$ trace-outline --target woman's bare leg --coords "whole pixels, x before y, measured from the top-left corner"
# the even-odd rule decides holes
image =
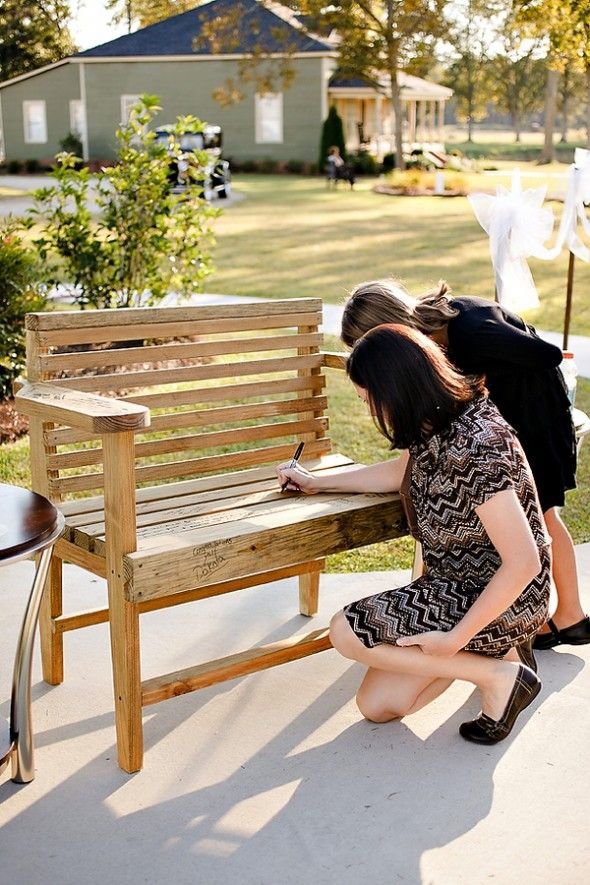
[[[453,681],[449,679],[414,676],[369,668],[358,690],[356,697],[357,706],[364,717],[375,722],[386,722],[415,712],[425,706],[445,691]]]
[[[571,536],[560,515],[559,508],[554,507],[544,513],[548,531],[552,539],[552,573],[557,593],[557,607],[552,617],[559,629],[563,629],[582,620],[585,614],[580,602],[577,568],[574,545]]]
[[[381,644],[371,648],[364,646],[351,629],[343,613],[339,612],[333,617],[330,627],[330,637],[333,645],[343,656],[364,664],[370,668],[402,675],[408,688],[413,684],[407,681],[407,677],[414,677],[414,688],[419,690],[413,702],[418,701],[421,692],[416,677],[423,679],[422,691],[426,691],[438,680],[452,681],[458,679],[470,682],[479,688],[482,698],[482,712],[494,720],[501,719],[513,688],[519,665],[515,662],[497,659],[462,651],[450,657],[426,655],[416,646],[403,647],[387,644]],[[381,706],[376,701],[371,713],[387,715],[389,699],[385,697]]]

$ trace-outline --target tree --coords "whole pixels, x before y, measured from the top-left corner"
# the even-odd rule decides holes
[[[585,94],[585,80],[584,73],[576,62],[568,62],[564,68],[558,87],[557,108],[561,115],[561,143],[567,143],[569,127],[577,120],[578,115],[574,113],[574,118],[572,122],[571,113],[571,107],[583,106]]]
[[[523,35],[543,39],[547,45],[547,65],[545,95],[544,126],[544,145],[540,162],[545,163],[551,162],[555,156],[553,137],[556,113],[559,78],[569,61],[575,60],[582,61],[587,51],[588,63],[590,68],[590,47],[587,42],[590,22],[584,22],[584,16],[590,12],[588,0],[514,0],[515,22],[521,29]],[[586,40],[586,51],[583,47]]]
[[[403,117],[399,73],[422,55],[430,55],[437,40],[446,34],[448,29],[443,13],[447,0],[338,0],[329,6],[322,0],[299,0],[297,6],[323,34],[333,29],[338,35],[339,69],[345,74],[361,77],[382,94],[390,86],[391,103],[395,121],[395,149],[398,168],[404,169],[403,152]],[[384,86],[384,74],[388,82]]]
[[[473,124],[486,115],[488,96],[488,63],[501,23],[501,15],[505,10],[505,3],[501,0],[457,0],[448,7],[447,16],[450,24],[447,39],[448,49],[447,54],[451,59],[443,81],[453,89],[458,118],[467,122],[467,142],[473,142]]]
[[[93,199],[97,209],[96,218],[89,209],[90,174],[87,168],[78,168],[75,155],[63,153],[57,156],[57,166],[53,173],[55,185],[37,190],[35,206],[29,212],[27,226],[40,225],[40,234],[32,239],[46,272],[46,283],[54,284],[66,278],[73,286],[73,298],[82,307],[129,307],[156,303],[172,291],[185,296],[200,290],[203,281],[211,271],[210,253],[213,242],[211,219],[219,213],[199,196],[208,158],[205,152],[191,152],[188,159],[195,164],[188,169],[193,183],[180,196],[170,193],[169,181],[170,165],[181,160],[180,135],[187,131],[197,131],[203,125],[195,117],[180,117],[172,131],[168,148],[159,142],[151,125],[159,109],[157,97],[145,95],[132,111],[128,124],[118,130],[117,165],[102,172],[95,181]]]
[[[187,11],[198,5],[198,0],[106,0],[106,9],[113,13],[112,22],[116,24],[125,23],[129,34],[135,26],[144,27],[158,22],[170,17]]]
[[[522,39],[517,31],[513,30],[509,19],[500,40],[501,51],[496,54],[489,64],[490,86],[498,107],[509,114],[515,134],[515,141],[520,142],[521,129],[523,117],[539,107],[544,92],[546,71],[543,48],[540,41]]]
[[[71,15],[68,0],[42,0],[35,2],[28,0],[4,0],[0,12],[0,77],[1,81],[26,73],[39,67],[59,60],[75,52],[75,47],[68,29],[68,23]]]

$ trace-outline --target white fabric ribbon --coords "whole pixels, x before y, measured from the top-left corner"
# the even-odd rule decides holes
[[[468,198],[477,219],[489,236],[491,257],[495,275],[498,301],[508,308],[517,312],[539,306],[537,291],[526,259],[531,256],[543,257],[543,244],[552,233],[554,219],[552,211],[542,207],[546,192],[546,187],[522,190],[519,169],[513,171],[511,191],[499,185],[495,196],[483,194],[472,194]]]

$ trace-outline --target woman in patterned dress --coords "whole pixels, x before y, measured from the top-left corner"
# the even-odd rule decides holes
[[[369,667],[357,695],[358,708],[370,721],[385,722],[417,710],[441,693],[455,678],[472,682],[481,692],[482,712],[478,719],[460,725],[463,738],[480,743],[494,743],[508,736],[517,717],[538,694],[541,684],[533,669],[519,662],[518,648],[528,644],[546,617],[550,585],[549,542],[528,463],[519,442],[487,396],[481,379],[461,375],[426,335],[401,325],[378,326],[357,341],[348,361],[348,374],[360,397],[367,402],[377,426],[394,448],[405,450],[401,456],[381,463],[334,474],[313,474],[301,467],[278,466],[279,481],[291,490],[311,494],[322,492],[400,492],[404,478],[409,479],[410,523],[415,522],[423,548],[425,574],[407,585],[350,603],[332,619],[330,633],[333,646],[344,655]]]
[[[552,572],[557,595],[557,606],[551,618],[534,639],[534,648],[547,649],[560,644],[590,644],[590,618],[582,609],[573,540],[560,515],[560,508],[565,504],[565,491],[576,486],[576,441],[569,400],[558,366],[562,359],[561,349],[537,337],[533,327],[497,303],[474,297],[450,297],[447,284],[441,280],[437,289],[414,298],[395,279],[364,282],[354,288],[344,308],[341,337],[350,346],[368,330],[382,323],[400,323],[420,330],[442,347],[453,364],[466,374],[483,374],[492,400],[519,437],[535,480],[541,506],[552,543]]]

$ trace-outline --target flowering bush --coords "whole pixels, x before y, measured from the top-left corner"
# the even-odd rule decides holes
[[[8,222],[0,231],[0,398],[10,397],[13,380],[23,371],[25,360],[25,340],[24,317],[27,312],[44,310],[46,303],[46,294],[40,283],[39,267],[33,252],[25,246],[16,232],[14,223]]]

